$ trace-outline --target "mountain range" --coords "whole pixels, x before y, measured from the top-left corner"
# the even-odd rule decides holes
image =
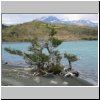
[[[87,20],[75,20],[69,21],[65,21],[54,16],[50,16],[46,17],[42,17],[37,19],[34,20],[36,20],[49,23],[52,24],[61,24],[74,25],[85,26],[94,27],[98,27],[98,23],[95,23],[91,21]]]

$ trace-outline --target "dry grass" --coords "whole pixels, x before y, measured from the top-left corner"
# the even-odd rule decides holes
[[[47,25],[46,23],[37,21],[32,21],[34,22],[30,22],[18,25],[10,26],[7,28],[2,29],[2,40],[5,41],[28,41],[35,38],[36,37],[44,39],[47,39],[49,34],[49,29],[48,31]],[[69,25],[55,24],[55,25],[57,32],[56,36],[55,37],[61,40],[69,40],[67,41],[72,40],[70,41],[74,40],[89,39],[97,39],[98,37],[98,30],[94,28],[86,27],[83,26]]]

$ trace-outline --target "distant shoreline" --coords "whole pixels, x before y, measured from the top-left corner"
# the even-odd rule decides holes
[[[29,42],[30,44],[30,41],[2,41],[2,43],[28,43]],[[86,41],[98,41],[98,39],[96,40],[65,40],[62,42],[78,42],[81,41],[79,42],[83,41],[85,42]]]
[[[58,76],[54,75],[54,78],[46,78],[41,76],[37,77],[32,78],[34,77],[29,78],[31,77],[29,77],[27,80],[27,76],[24,77],[18,76],[17,78],[15,73],[19,70],[23,70],[26,69],[26,70],[28,69],[24,67],[20,68],[19,66],[15,66],[2,64],[2,76],[1,81],[2,79],[2,85],[5,86],[10,86],[8,85],[15,86],[19,85],[22,86],[54,86],[52,85],[57,86],[94,86],[93,84],[86,81],[80,78],[73,77],[69,77],[65,78],[67,77]],[[41,81],[39,84],[38,82],[36,83],[35,81],[39,80],[37,79],[42,80]],[[59,84],[52,84],[54,83],[52,82],[56,82]],[[52,83],[48,83],[50,80]],[[68,83],[67,85],[62,83]],[[26,77],[26,79],[24,78]],[[36,79],[34,78],[38,78]],[[28,80],[30,81],[27,81]]]

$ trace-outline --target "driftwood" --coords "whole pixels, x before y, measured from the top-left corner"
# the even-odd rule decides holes
[[[78,77],[79,76],[79,72],[72,69],[71,71],[68,67],[68,69],[65,69],[59,74],[65,77]]]

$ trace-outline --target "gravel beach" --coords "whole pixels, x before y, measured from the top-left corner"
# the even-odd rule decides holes
[[[92,86],[94,85],[82,79],[74,77],[65,77],[57,75],[53,75],[37,76],[32,76],[32,75],[27,73],[29,69],[30,68],[25,68],[17,66],[8,65],[2,64],[2,77],[1,75],[2,86]]]

